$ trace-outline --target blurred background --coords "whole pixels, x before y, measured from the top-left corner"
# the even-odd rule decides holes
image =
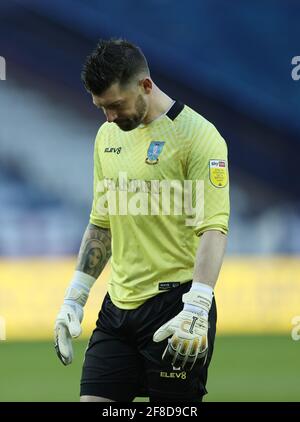
[[[299,176],[300,138],[300,81],[293,77],[293,57],[300,56],[300,3],[295,0],[215,0],[185,1],[157,0],[65,1],[12,0],[0,2],[0,55],[6,60],[6,79],[0,81],[0,401],[78,401],[80,372],[85,348],[103,298],[109,264],[95,286],[86,307],[83,336],[75,342],[75,362],[65,369],[54,355],[52,340],[53,325],[67,285],[72,275],[82,235],[88,221],[92,198],[93,142],[104,117],[93,105],[80,80],[81,65],[99,38],[123,37],[139,45],[148,59],[154,81],[171,96],[182,100],[215,124],[228,143],[231,184],[231,217],[228,250],[216,291],[219,306],[218,336],[209,375],[207,401],[300,401],[299,335],[300,331],[300,184]]]

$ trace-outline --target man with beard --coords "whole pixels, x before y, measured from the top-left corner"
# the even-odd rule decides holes
[[[84,65],[82,78],[95,106],[103,110],[107,120],[100,128],[96,138],[94,157],[94,197],[89,224],[82,240],[77,266],[56,321],[56,351],[61,361],[66,365],[72,362],[73,355],[71,339],[80,335],[83,309],[92,286],[111,256],[112,273],[96,325],[86,351],[81,380],[81,401],[131,401],[137,396],[145,394],[153,401],[200,401],[206,392],[207,370],[212,356],[216,325],[216,311],[214,289],[222,263],[226,244],[229,212],[229,191],[226,143],[214,126],[195,111],[161,91],[152,80],[146,59],[138,47],[124,40],[101,40]],[[89,270],[90,247],[97,256],[97,264]],[[184,195],[188,197],[181,209],[177,206]],[[171,184],[174,195],[170,200],[170,191],[164,189]],[[188,186],[193,186],[190,195],[186,195]]]

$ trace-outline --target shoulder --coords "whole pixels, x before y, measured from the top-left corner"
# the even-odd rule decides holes
[[[107,143],[109,140],[114,139],[120,138],[120,130],[116,124],[112,124],[107,122],[104,122],[99,128],[96,137],[95,143],[98,145]]]
[[[100,142],[102,138],[108,134],[109,130],[109,124],[108,122],[104,122],[99,128],[97,132],[96,138],[96,142]]]
[[[207,133],[218,133],[216,128],[210,121],[187,105],[185,105],[180,114],[174,120],[174,125],[178,133],[189,142],[200,139],[204,138]]]

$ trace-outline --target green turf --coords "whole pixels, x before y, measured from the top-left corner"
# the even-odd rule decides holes
[[[291,340],[290,336],[223,336],[219,336],[216,341],[214,357],[210,369],[208,387],[209,393],[206,397],[205,401],[300,401],[300,384],[299,380],[300,370],[299,350],[300,343]],[[0,401],[77,401],[79,392],[79,382],[84,351],[87,343],[79,340],[75,342],[75,360],[71,366],[65,367],[59,362],[55,354],[51,342],[41,342],[31,343],[0,341]]]
[[[268,336],[256,336],[220,337],[216,340],[214,357],[210,368],[207,388],[209,393],[206,397],[206,401],[300,401],[300,384],[299,380],[300,370],[300,362],[299,358],[300,342],[293,341],[290,336]]]

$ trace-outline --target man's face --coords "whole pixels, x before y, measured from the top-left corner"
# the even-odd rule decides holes
[[[99,96],[92,94],[93,102],[96,107],[102,109],[106,117],[108,122],[113,122],[119,126],[123,131],[129,131],[138,127],[142,122],[147,112],[148,106],[147,97],[143,90],[143,84],[133,83],[125,87],[121,87],[118,82],[112,85],[103,93]]]

